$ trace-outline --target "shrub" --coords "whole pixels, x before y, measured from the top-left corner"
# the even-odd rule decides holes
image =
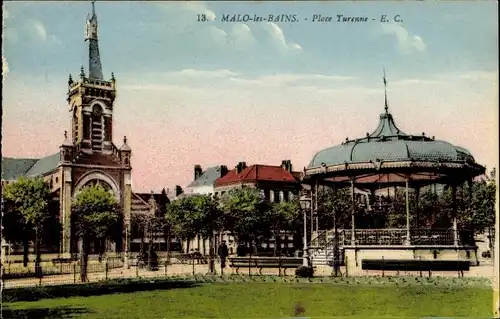
[[[491,258],[491,253],[488,249],[488,251],[483,251],[481,255],[482,255],[483,258]]]
[[[296,269],[295,274],[297,277],[308,278],[312,278],[314,273],[314,271],[312,267],[308,266],[302,266]]]

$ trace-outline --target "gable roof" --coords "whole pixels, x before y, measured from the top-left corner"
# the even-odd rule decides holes
[[[210,167],[205,170],[197,179],[193,181],[187,186],[188,188],[204,186],[213,186],[215,182],[220,176],[220,166],[213,166],[215,167]]]
[[[54,154],[40,159],[30,168],[26,174],[28,176],[35,176],[42,175],[51,171],[57,168],[59,164],[60,157],[60,153],[58,152]]]
[[[216,187],[236,183],[266,181],[278,182],[295,183],[299,181],[293,176],[297,173],[291,173],[286,170],[280,166],[276,166],[255,164],[248,167],[238,174],[236,169],[229,171],[224,177],[217,179],[215,185]]]
[[[2,172],[1,174],[2,180],[14,180],[21,176],[25,176],[27,172],[39,159],[34,159],[12,158],[2,157]]]
[[[58,153],[45,157],[38,159],[12,158],[2,157],[2,180],[14,180],[22,176],[29,176],[31,177],[45,174],[57,168],[59,164],[59,157],[60,159],[59,152]]]

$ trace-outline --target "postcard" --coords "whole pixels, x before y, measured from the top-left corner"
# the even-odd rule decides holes
[[[499,315],[498,190],[498,3],[489,1],[204,1],[70,1],[66,2],[8,1],[3,3],[2,88],[2,226],[1,264],[4,316],[52,317],[67,314],[100,318],[286,318],[290,317],[325,318],[413,318],[450,317],[485,318]],[[38,286],[48,290],[32,307],[19,303],[30,298],[15,291]],[[79,308],[70,302],[74,297],[90,295],[96,299],[84,299]],[[87,288],[64,290],[83,282]],[[58,302],[45,305],[48,294]]]

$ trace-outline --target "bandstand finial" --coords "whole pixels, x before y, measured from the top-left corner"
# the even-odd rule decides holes
[[[386,113],[388,113],[388,107],[387,90],[387,83],[385,69],[384,67],[383,72],[383,79],[384,85],[385,101],[385,106],[384,108]]]

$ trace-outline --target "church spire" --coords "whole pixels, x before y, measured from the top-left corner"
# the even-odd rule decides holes
[[[385,101],[385,105],[384,110],[385,108],[385,113],[388,113],[388,107],[387,90],[387,83],[385,69],[384,67],[383,72],[383,79],[384,85]]]
[[[92,5],[92,14],[87,16],[86,27],[86,35],[85,40],[88,44],[89,56],[88,54],[89,62],[89,69],[88,71],[90,79],[94,79],[103,80],[102,67],[100,59],[98,44],[98,26],[97,17],[95,11],[95,1],[91,1]]]

